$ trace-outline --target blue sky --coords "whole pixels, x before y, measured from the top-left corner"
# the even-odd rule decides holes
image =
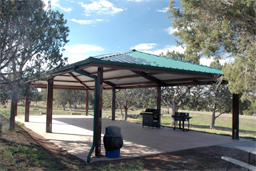
[[[162,52],[166,53],[167,50],[174,50],[182,53],[185,50],[180,47],[176,46],[175,37],[171,35],[174,31],[172,28],[172,20],[168,19],[169,13],[166,13],[169,5],[169,0],[51,0],[51,10],[57,10],[64,14],[64,17],[67,21],[67,25],[70,29],[69,38],[68,36],[69,42],[65,47],[64,56],[68,57],[68,63],[73,63],[85,59],[90,56],[119,52],[133,49],[158,55]],[[201,63],[208,66],[211,60],[202,59]],[[179,7],[179,1],[177,0],[175,5]],[[42,0],[47,3],[48,3],[48,0]]]

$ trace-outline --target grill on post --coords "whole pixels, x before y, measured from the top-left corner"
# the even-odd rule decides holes
[[[146,109],[145,112],[140,113],[140,115],[143,115],[143,118],[142,127],[146,126],[151,127],[155,127],[160,128],[160,110],[158,109]]]

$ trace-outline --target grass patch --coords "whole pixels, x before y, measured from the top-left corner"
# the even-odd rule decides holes
[[[216,119],[215,125],[213,129],[210,129],[211,115],[207,115],[194,113],[190,113],[191,118],[190,121],[190,130],[215,134],[232,136],[232,117],[227,117],[221,116]],[[240,130],[239,135],[240,137],[249,138],[256,138],[256,124],[255,119],[251,119],[239,118],[239,126]],[[138,115],[145,109],[139,110],[128,110],[128,117],[127,121],[135,123],[142,124],[142,115]],[[54,107],[53,112],[54,115],[70,115],[70,113],[80,113],[85,116],[85,109],[82,108],[63,111],[62,108],[58,108]],[[45,113],[46,109],[41,106],[46,104],[40,101],[38,104],[31,105],[30,111],[30,115],[40,115],[41,112]],[[169,127],[172,119],[171,114],[165,114],[161,116],[161,125],[164,126]],[[10,109],[10,105],[5,108],[0,108],[0,115],[7,117],[9,117]],[[110,109],[102,110],[102,117],[105,118],[111,119],[112,115],[111,116],[112,111]],[[23,105],[19,105],[18,110],[18,115],[25,115],[25,108]],[[121,113],[118,108],[116,111],[116,120],[121,120]],[[93,110],[89,110],[88,113],[93,116]],[[187,126],[187,122],[185,122],[185,126]]]

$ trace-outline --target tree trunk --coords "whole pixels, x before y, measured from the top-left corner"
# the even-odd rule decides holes
[[[175,99],[173,99],[172,102],[172,115],[175,115],[175,112],[179,111],[178,110],[178,106],[175,102]],[[177,120],[176,122],[172,116],[172,119],[171,126],[176,126],[177,124]]]
[[[216,104],[215,102],[213,109],[212,118],[210,128],[211,129],[214,127],[215,123],[216,115],[215,117],[216,108]]]
[[[123,121],[124,119],[124,115],[122,111],[122,107],[120,105],[121,118]]]
[[[65,111],[65,104],[61,106],[63,106],[63,111]]]
[[[75,110],[76,108],[77,110],[77,104],[75,103],[73,105]]]
[[[16,130],[15,129],[15,117],[17,110],[16,106],[17,104],[18,99],[16,94],[14,91],[12,94],[11,106],[10,119],[10,121],[9,130],[12,131]]]
[[[124,106],[125,114],[124,120],[126,121],[127,119],[128,109],[129,108],[125,107]]]

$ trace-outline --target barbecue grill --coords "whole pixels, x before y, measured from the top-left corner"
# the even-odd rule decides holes
[[[140,115],[143,115],[143,118],[142,127],[146,126],[151,127],[155,127],[160,128],[160,110],[158,109],[146,109],[145,112],[140,113]]]
[[[193,118],[191,117],[189,117],[189,113],[182,113],[176,112],[174,113],[176,114],[171,116],[173,117],[175,121],[179,121],[179,129],[181,129],[181,120],[182,122],[182,129],[184,132],[184,122],[187,121],[188,121],[188,131],[189,129],[189,119]],[[175,123],[173,129],[175,130],[176,127]]]

